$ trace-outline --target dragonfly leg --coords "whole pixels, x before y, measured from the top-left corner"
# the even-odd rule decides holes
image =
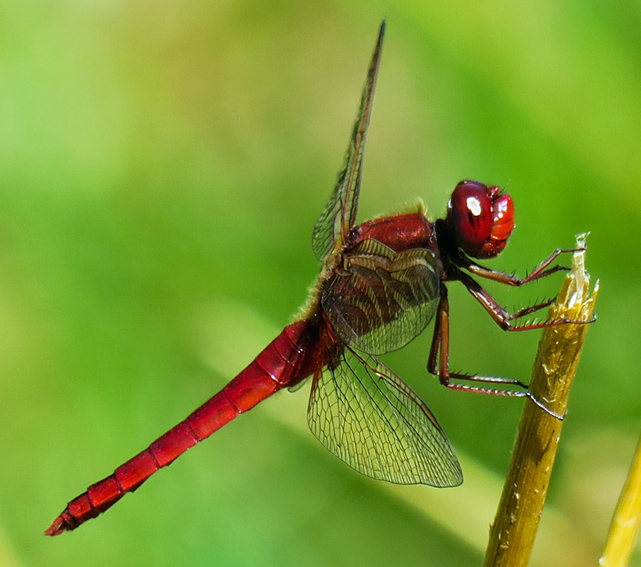
[[[477,282],[467,274],[463,272],[459,272],[458,277],[461,282],[470,293],[486,310],[498,326],[499,325],[504,331],[521,331],[532,330],[565,324],[586,324],[596,321],[595,317],[585,320],[577,320],[565,317],[557,319],[523,324],[513,324],[512,321],[542,309],[552,304],[556,300],[550,299],[513,313],[506,310]]]
[[[461,263],[460,267],[464,268],[477,276],[511,286],[519,287],[533,281],[543,278],[560,271],[569,271],[568,267],[560,265],[549,267],[557,258],[561,254],[580,252],[585,248],[576,248],[574,249],[557,249],[537,267],[531,272],[523,278],[484,267],[466,258],[464,262]]]
[[[549,414],[558,419],[563,421],[563,416],[549,409],[530,392],[527,385],[516,379],[474,375],[450,372],[449,367],[449,304],[447,294],[447,289],[443,288],[436,316],[433,338],[428,359],[428,371],[438,377],[440,383],[446,387],[453,390],[473,392],[490,395],[509,397],[526,397],[530,399],[538,406]],[[513,386],[521,389],[507,390],[472,384],[460,384],[451,380],[463,380],[469,382],[487,384],[499,384],[505,386]]]

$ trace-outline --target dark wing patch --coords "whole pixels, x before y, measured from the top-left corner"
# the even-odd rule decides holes
[[[322,300],[323,308],[333,327],[346,344],[370,354],[382,354],[396,350],[407,344],[423,330],[435,314],[439,302],[440,283],[433,254],[429,250],[421,248],[412,249],[397,253],[376,240],[367,240],[360,244],[357,250],[346,257],[344,266],[338,269],[323,291]]]

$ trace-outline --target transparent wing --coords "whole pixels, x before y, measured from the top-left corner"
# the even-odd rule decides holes
[[[403,347],[419,334],[431,320],[437,309],[440,292],[440,280],[437,273],[435,258],[429,250],[421,248],[408,250],[398,253],[376,240],[366,239],[347,255],[344,268],[336,273],[323,290],[322,305],[333,327],[347,345],[370,354],[383,354]]]
[[[359,110],[345,157],[343,166],[338,176],[337,183],[330,199],[315,226],[312,238],[312,247],[317,260],[322,261],[333,250],[341,249],[345,237],[356,221],[360,188],[363,156],[371,112],[386,22],[382,21],[377,41],[368,72]]]
[[[327,449],[357,471],[369,477],[399,484],[425,484],[437,487],[458,486],[463,480],[460,465],[444,432],[427,406],[397,375],[373,357],[346,349],[339,365],[333,370],[328,370],[315,376],[308,409],[308,423],[312,432]]]

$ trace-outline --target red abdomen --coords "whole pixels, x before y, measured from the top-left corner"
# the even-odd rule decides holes
[[[213,433],[241,413],[250,409],[269,396],[283,388],[295,385],[314,372],[318,365],[316,354],[318,342],[318,330],[307,321],[301,321],[287,326],[254,360],[251,364],[214,396],[184,420],[155,441],[146,449],[116,469],[113,474],[89,487],[86,492],[72,500],[61,514],[46,531],[45,535],[56,535],[75,528],[109,508],[125,494],[133,491],[159,469],[169,464],[187,450]]]

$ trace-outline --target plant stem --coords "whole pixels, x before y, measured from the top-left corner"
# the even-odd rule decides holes
[[[607,540],[603,554],[599,561],[599,565],[605,567],[623,567],[627,564],[635,542],[641,522],[641,437],[627,477],[622,490],[610,527]]]
[[[492,529],[483,567],[526,567],[528,563],[542,512],[559,441],[563,422],[546,412],[530,400],[525,405],[508,473]],[[530,391],[535,398],[556,414],[565,416],[569,392],[578,364],[588,324],[568,324],[546,328],[542,335],[533,369]],[[584,268],[585,249],[574,254],[571,270],[564,280],[557,301],[550,307],[549,320],[555,320],[567,318],[576,321],[586,321],[591,319],[598,291],[598,282],[591,295],[589,277]],[[577,237],[577,248],[585,248],[585,234]]]

